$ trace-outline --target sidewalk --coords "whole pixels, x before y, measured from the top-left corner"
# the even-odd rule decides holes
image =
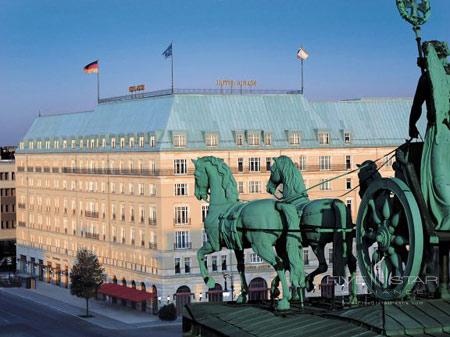
[[[167,325],[176,325],[181,324],[180,318],[173,322],[162,321],[156,316],[150,313],[146,313],[116,304],[106,304],[105,302],[92,299],[89,300],[89,311],[95,316],[91,318],[83,318],[79,316],[85,314],[85,300],[71,295],[70,290],[45,283],[46,282],[37,282],[37,289],[13,288],[0,288],[0,291],[24,298],[50,307],[54,309],[80,318],[92,323],[108,329],[120,329],[144,327],[151,327]]]

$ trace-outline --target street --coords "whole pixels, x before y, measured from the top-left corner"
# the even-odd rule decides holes
[[[181,325],[160,326],[140,328],[120,329],[106,329],[90,323],[85,320],[72,315],[67,314],[44,305],[2,292],[0,294],[0,336],[15,337],[62,337],[80,337],[113,336],[117,337],[150,336],[159,336],[164,337],[181,335]]]

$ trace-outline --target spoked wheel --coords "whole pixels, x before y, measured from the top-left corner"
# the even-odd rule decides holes
[[[368,288],[378,299],[391,300],[403,298],[409,294],[417,281],[421,266],[423,251],[423,234],[422,221],[417,203],[409,187],[402,181],[396,178],[382,178],[371,183],[364,195],[358,213],[356,235],[358,261],[361,273]]]

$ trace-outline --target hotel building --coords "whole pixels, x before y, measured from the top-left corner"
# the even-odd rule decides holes
[[[383,175],[393,175],[391,163],[385,155],[404,141],[411,102],[407,99],[364,99],[328,102],[310,102],[302,95],[295,92],[277,93],[228,94],[176,91],[172,94],[147,94],[104,99],[91,111],[38,117],[25,135],[16,154],[18,219],[17,242],[18,269],[60,285],[68,285],[68,273],[79,248],[87,247],[96,253],[106,270],[108,281],[157,292],[164,302],[178,292],[191,293],[190,299],[205,300],[207,290],[199,273],[196,252],[205,239],[202,222],[209,206],[194,197],[194,169],[191,159],[211,155],[223,158],[233,171],[242,200],[271,197],[264,191],[272,158],[282,155],[291,157],[303,174],[307,187],[323,182],[309,193],[311,198],[335,197],[343,199],[351,210],[355,222],[359,202],[358,189],[351,191],[358,183],[356,172],[328,183],[324,180],[354,169],[363,160],[380,158],[387,163],[381,170]],[[224,288],[224,276],[230,289],[232,274],[236,295],[240,287],[234,257],[226,250],[208,256],[208,269],[218,283],[217,289]],[[246,254],[247,279],[253,289],[267,288],[274,274],[250,249]],[[308,272],[318,266],[312,252],[305,248],[305,262]],[[329,247],[327,258],[333,255]]]

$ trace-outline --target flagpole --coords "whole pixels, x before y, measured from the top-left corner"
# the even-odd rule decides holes
[[[304,72],[303,74],[304,61],[305,60],[301,59],[301,93],[303,96],[304,90]]]
[[[172,53],[171,54],[171,86],[172,94],[174,94],[174,84],[173,67],[173,42],[171,42]]]
[[[99,77],[100,71],[99,66],[99,62],[97,59],[98,64],[97,73],[97,102],[99,105],[100,95],[100,75]]]

